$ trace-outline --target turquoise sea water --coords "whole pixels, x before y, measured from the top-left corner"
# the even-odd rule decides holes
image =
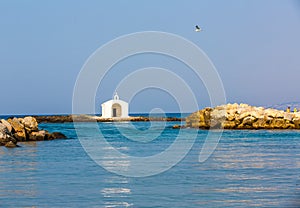
[[[23,147],[11,149],[0,147],[0,207],[175,207],[299,207],[300,165],[300,131],[225,131],[214,153],[203,163],[198,162],[199,153],[207,134],[207,130],[200,130],[195,143],[185,158],[172,168],[160,174],[148,177],[136,178],[125,177],[111,173],[96,164],[87,154],[82,147],[74,130],[73,124],[67,123],[63,124],[40,124],[40,128],[46,129],[50,131],[61,131],[71,139],[39,142],[19,143]],[[125,128],[130,135],[130,123],[99,123],[100,129],[112,146],[124,153],[142,157],[156,154],[166,149],[174,142],[179,130],[170,127],[178,122],[164,123],[155,121],[152,131],[142,136],[149,137],[157,131],[162,133],[152,141],[142,143],[128,139],[119,133],[118,128]],[[133,123],[136,129],[147,131],[150,127],[150,123],[144,122]],[[89,123],[82,123],[87,137],[94,139],[98,136],[89,132]],[[186,129],[182,133],[188,137],[194,130]],[[110,158],[112,164],[117,163],[118,158]]]

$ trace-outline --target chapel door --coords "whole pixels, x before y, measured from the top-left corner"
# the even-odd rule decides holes
[[[117,109],[115,108],[113,108],[113,116],[111,117],[117,117]]]

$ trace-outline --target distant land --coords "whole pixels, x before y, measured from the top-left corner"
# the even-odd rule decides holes
[[[267,108],[271,108],[281,110],[286,110],[288,106],[289,107],[291,108],[291,110],[292,112],[294,108],[297,108],[298,111],[300,111],[300,102],[295,102],[295,101],[293,102],[289,102],[278,104],[271,105],[267,106],[264,107]]]

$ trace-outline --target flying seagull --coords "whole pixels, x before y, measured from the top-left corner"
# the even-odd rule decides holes
[[[202,30],[197,24],[195,27],[195,31],[198,32],[202,31]]]

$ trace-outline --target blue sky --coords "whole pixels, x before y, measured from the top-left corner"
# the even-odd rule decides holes
[[[223,82],[228,102],[241,102],[253,105],[266,105],[294,101],[299,101],[300,89],[299,83],[300,71],[300,1],[260,0],[247,0],[207,1],[191,0],[187,1],[165,0],[140,1],[136,0],[126,1],[85,1],[57,0],[49,1],[27,0],[0,0],[0,68],[1,72],[0,81],[1,96],[0,109],[0,114],[36,114],[71,113],[72,109],[72,94],[77,75],[86,60],[97,48],[119,36],[135,32],[146,31],[162,31],[177,34],[195,43],[207,54],[216,67]],[[158,99],[165,93],[143,91],[132,101],[131,112],[146,112],[155,107],[161,107],[167,112],[176,111],[175,101],[166,94],[164,99]],[[120,63],[125,72],[134,62],[134,67],[146,67],[154,63],[163,67],[168,67],[180,73],[179,64],[173,61],[167,64],[162,57],[148,56],[126,61]],[[199,95],[199,106],[204,107],[209,104],[207,93],[202,85],[191,80],[191,86]],[[96,105],[111,98],[115,85],[107,80],[107,90],[98,91]],[[201,25],[205,31],[199,33],[193,32],[195,24]]]

